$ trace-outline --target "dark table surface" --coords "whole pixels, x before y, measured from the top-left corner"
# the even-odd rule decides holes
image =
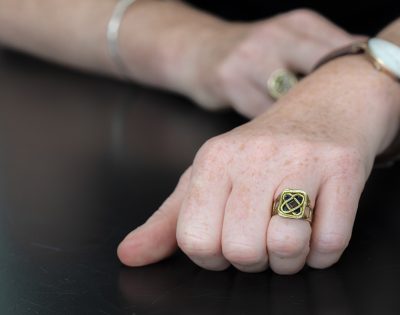
[[[280,276],[268,271],[257,274],[245,274],[232,268],[222,272],[212,272],[199,269],[180,252],[164,262],[141,268],[128,268],[121,265],[116,256],[116,246],[126,233],[144,221],[173,189],[180,174],[190,163],[199,146],[207,139],[241,124],[244,120],[234,113],[206,113],[185,99],[171,94],[72,71],[25,56],[0,49],[0,314],[128,314],[132,315],[163,314],[227,314],[231,315],[266,314],[400,314],[400,257],[399,242],[400,212],[399,197],[400,165],[387,169],[374,170],[362,197],[351,243],[339,263],[326,270],[305,269],[295,276]]]

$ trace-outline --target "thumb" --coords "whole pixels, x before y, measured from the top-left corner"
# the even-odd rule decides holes
[[[119,245],[117,251],[118,256],[122,263],[129,266],[141,266],[157,262],[171,255],[177,249],[176,234],[176,226],[180,208],[188,187],[190,176],[191,168],[190,166],[181,177],[174,191],[151,217],[142,225],[137,228],[127,235],[123,241]]]

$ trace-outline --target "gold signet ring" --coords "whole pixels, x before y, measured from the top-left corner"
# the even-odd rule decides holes
[[[287,93],[293,86],[297,84],[298,79],[294,73],[288,70],[284,69],[278,69],[272,73],[268,79],[267,84],[267,90],[269,94],[275,101]]]
[[[311,224],[312,218],[313,210],[310,205],[310,200],[306,192],[301,190],[289,189],[285,189],[276,199],[274,202],[272,214],[287,218],[298,219],[303,219],[309,221]]]

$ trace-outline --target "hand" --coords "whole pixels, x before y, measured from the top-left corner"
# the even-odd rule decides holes
[[[299,9],[255,23],[228,23],[223,29],[219,28],[205,40],[199,40],[200,44],[198,56],[187,68],[194,68],[188,72],[185,81],[191,83],[187,93],[200,104],[209,109],[218,109],[227,105],[231,105],[240,113],[248,117],[256,117],[272,104],[274,100],[267,95],[266,85],[268,78],[273,71],[282,68],[289,69],[296,73],[308,74],[319,60],[331,51],[337,48],[361,39],[361,36],[352,36],[317,13],[309,10]],[[192,82],[191,78],[198,78],[196,82]]]
[[[289,274],[299,271],[305,264],[317,268],[324,268],[332,265],[339,259],[349,242],[360,196],[373,165],[374,157],[388,146],[392,140],[398,127],[400,88],[396,82],[385,75],[376,71],[362,56],[339,58],[328,64],[304,80],[273,107],[252,121],[229,132],[208,141],[198,152],[191,167],[182,177],[175,191],[145,224],[129,234],[118,248],[118,255],[122,262],[131,266],[143,265],[158,261],[175,251],[177,245],[198,265],[211,270],[223,270],[231,264],[241,270],[249,272],[263,271],[269,265],[276,273]],[[308,193],[315,211],[312,226],[307,221],[271,216],[272,202],[284,188],[302,189]]]

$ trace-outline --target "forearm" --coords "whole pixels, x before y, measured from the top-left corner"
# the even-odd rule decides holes
[[[391,23],[380,32],[379,31],[378,37],[385,39],[394,43],[400,46],[400,18],[399,18]]]
[[[8,46],[54,61],[88,70],[108,73],[112,72],[112,65],[107,54],[105,32],[107,21],[112,11],[114,1],[110,0],[97,1],[93,0],[72,0],[68,1],[58,0],[1,0],[0,15],[0,42]]]
[[[106,35],[107,25],[117,0],[71,0],[67,1],[59,0],[1,0],[0,7],[0,42],[8,46],[54,61],[82,69],[105,74],[118,75],[117,70],[108,53]],[[173,77],[181,74],[196,55],[199,47],[195,47],[193,37],[206,40],[209,30],[221,27],[223,22],[211,16],[190,8],[176,1],[162,1],[138,0],[127,10],[121,25],[119,41],[121,54],[130,75],[135,80],[157,86],[179,90],[180,79]]]
[[[163,1],[143,1],[141,5],[133,7],[126,14],[120,33],[121,56],[125,63],[132,79],[145,83],[172,90],[191,96],[197,85],[194,81],[198,79],[205,60],[209,58],[210,54],[217,54],[216,43],[226,42],[230,43],[229,34],[236,34],[233,24],[188,6],[178,1]]]
[[[324,98],[335,100],[334,111],[341,110],[343,117],[348,114],[356,118],[351,125],[358,130],[362,131],[366,144],[375,155],[382,153],[389,147],[398,133],[400,122],[400,83],[395,80],[390,76],[383,72],[377,71],[371,62],[363,55],[356,55],[339,58],[330,62],[321,69],[323,74],[321,80],[317,80],[321,86],[315,86],[313,90],[326,89],[330,96],[324,96]],[[385,39],[400,46],[400,18],[390,24],[377,34],[378,37]],[[337,108],[337,103],[344,105],[344,108]]]

